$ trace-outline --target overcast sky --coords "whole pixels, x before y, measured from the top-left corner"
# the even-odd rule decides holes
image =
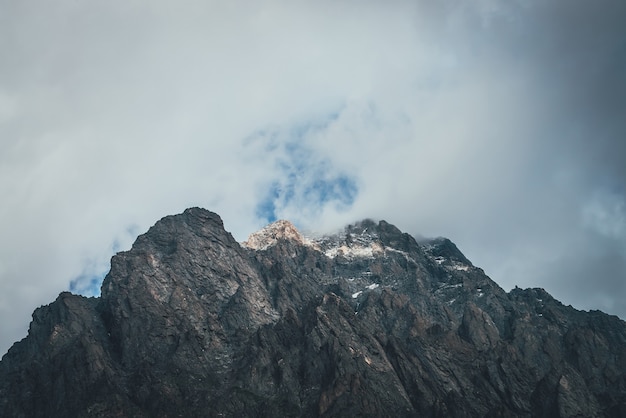
[[[123,0],[89,1],[0,0],[0,354],[26,335],[31,312],[66,290],[93,295],[116,251],[128,249],[136,237],[162,217],[196,205],[218,212],[238,241],[273,219],[286,217],[304,230],[330,230],[365,217],[383,219],[414,235],[450,237],[468,257],[507,291],[514,287],[543,287],[559,300],[580,309],[600,309],[626,319],[626,4],[623,0],[583,0],[243,1],[183,1]]]

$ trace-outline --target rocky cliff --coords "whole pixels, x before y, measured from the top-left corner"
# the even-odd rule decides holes
[[[564,306],[541,289],[515,289],[508,294],[476,267],[447,238],[420,242],[387,223],[364,220],[333,236],[305,238],[289,223],[281,220],[261,230],[240,246],[225,229],[218,215],[196,207],[161,220],[135,242],[131,250],[114,255],[99,298],[86,298],[63,292],[53,303],[35,310],[27,338],[15,344],[0,362],[0,417],[173,417],[206,416],[269,417],[306,416],[439,417],[516,416],[559,417],[626,416],[626,322],[600,312],[583,312]]]

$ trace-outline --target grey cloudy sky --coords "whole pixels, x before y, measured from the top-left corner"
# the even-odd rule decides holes
[[[415,235],[450,237],[471,260],[508,291],[513,287],[543,287],[559,299],[580,309],[599,309],[626,318],[626,78],[626,3],[621,0],[329,1],[193,1],[117,0],[82,2],[2,0],[0,8],[0,353],[25,335],[33,308],[51,302],[61,290],[91,293],[106,272],[112,253],[129,248],[134,239],[160,218],[197,205],[218,212],[238,241],[274,218],[289,218],[303,229],[330,230],[364,217],[382,218]]]

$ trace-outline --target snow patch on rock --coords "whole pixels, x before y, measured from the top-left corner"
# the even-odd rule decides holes
[[[373,258],[377,255],[383,254],[384,251],[381,245],[375,242],[370,242],[369,245],[356,244],[348,245],[344,244],[334,247],[329,248],[324,252],[327,257],[333,258],[340,256],[350,259],[359,258]]]

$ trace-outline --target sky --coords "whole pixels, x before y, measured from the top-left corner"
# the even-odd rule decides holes
[[[236,239],[243,242],[248,235],[274,219],[289,219],[303,230],[329,232],[363,218],[384,219],[415,236],[445,236],[454,241],[465,255],[507,291],[515,287],[542,287],[564,303],[584,310],[599,309],[626,319],[626,114],[626,3],[621,0],[419,0],[179,1],[145,0],[43,1],[0,0],[0,354],[26,335],[33,309],[52,302],[61,290],[95,296],[115,252],[129,249],[134,239],[162,217],[196,205],[217,212]]]

